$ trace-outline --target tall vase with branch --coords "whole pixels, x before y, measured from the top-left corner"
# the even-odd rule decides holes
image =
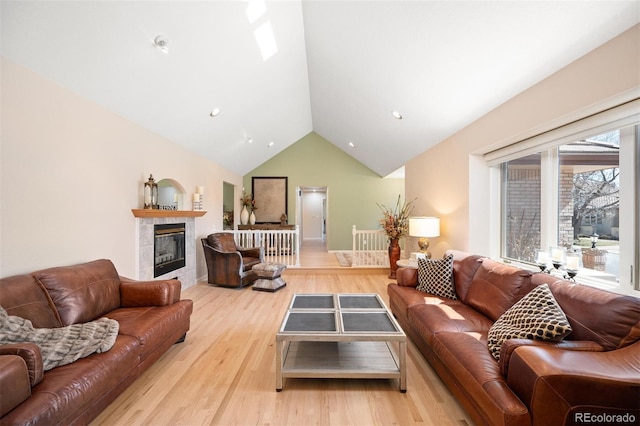
[[[413,210],[413,203],[415,199],[409,202],[401,202],[401,197],[399,194],[395,207],[392,209],[378,203],[378,207],[382,210],[383,215],[379,222],[383,230],[389,239],[390,244],[388,249],[390,265],[390,273],[389,278],[395,279],[397,270],[397,261],[400,259],[401,251],[399,244],[399,239],[408,235],[409,218]]]

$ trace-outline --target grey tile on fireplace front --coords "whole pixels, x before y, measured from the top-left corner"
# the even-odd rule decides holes
[[[181,281],[183,289],[195,285],[197,280],[196,267],[195,223],[195,218],[191,217],[177,217],[173,218],[137,218],[138,252],[137,250],[138,264],[137,279],[141,280],[170,279],[177,277]],[[185,223],[185,245],[186,263],[185,267],[175,270],[163,275],[153,278],[155,258],[154,251],[154,225],[159,224],[167,224],[169,223]]]

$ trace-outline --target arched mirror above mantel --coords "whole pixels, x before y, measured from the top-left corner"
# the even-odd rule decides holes
[[[158,199],[159,209],[164,210],[184,210],[186,206],[184,203],[190,201],[185,199],[186,192],[183,186],[175,180],[170,178],[166,178],[158,181]]]
[[[158,208],[150,209],[141,208],[132,210],[133,215],[138,218],[180,217],[200,217],[207,213],[205,210],[192,210],[191,200],[187,197],[185,189],[180,183],[173,179],[168,178],[157,181],[158,193]]]

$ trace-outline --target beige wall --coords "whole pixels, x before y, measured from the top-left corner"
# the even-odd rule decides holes
[[[113,261],[120,274],[134,278],[136,253],[135,219],[130,209],[142,207],[142,185],[151,172],[157,180],[171,177],[183,186],[189,200],[197,185],[205,186],[204,208],[209,212],[196,220],[197,277],[206,276],[206,268],[201,251],[199,238],[222,226],[223,180],[242,188],[242,177],[126,120],[119,116],[30,71],[3,58],[2,63],[1,97],[0,276],[4,277],[46,267],[72,264],[106,257]]]
[[[500,205],[495,193],[491,192],[490,177],[493,172],[485,165],[480,155],[503,146],[584,117],[639,95],[640,91],[640,25],[636,26],[593,51],[502,105],[406,164],[405,191],[407,199],[418,198],[416,213],[441,217],[441,236],[431,240],[434,257],[440,257],[446,249],[453,248],[488,255],[495,253],[495,240],[500,231],[490,222],[491,210]]]

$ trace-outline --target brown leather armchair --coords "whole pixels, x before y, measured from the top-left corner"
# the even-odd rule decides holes
[[[263,247],[244,248],[237,246],[234,240],[232,233],[225,232],[211,234],[206,238],[201,238],[208,271],[208,283],[228,287],[242,287],[253,283],[257,278],[256,272],[252,271],[252,267],[257,264],[263,262],[264,258],[264,251]]]

